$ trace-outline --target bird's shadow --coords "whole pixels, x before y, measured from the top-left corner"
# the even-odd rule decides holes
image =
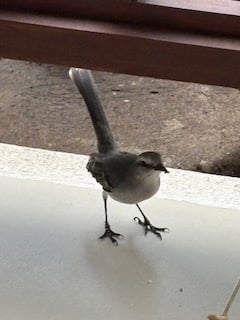
[[[117,305],[117,309],[121,310],[125,310],[126,314],[132,318],[140,319],[144,314],[146,316],[152,313],[154,306],[158,305],[157,299],[156,288],[152,283],[156,277],[156,270],[153,269],[148,262],[143,252],[138,249],[129,237],[125,242],[120,242],[118,248],[114,245],[106,240],[95,243],[85,242],[85,256],[89,269],[97,278],[98,286],[101,286],[101,291],[105,297],[113,302]]]

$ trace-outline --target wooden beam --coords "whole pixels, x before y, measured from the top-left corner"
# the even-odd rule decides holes
[[[210,33],[214,32],[223,35],[240,36],[240,2],[228,0],[203,0],[199,1],[193,0],[138,0],[136,3],[131,0],[92,0],[88,1],[84,0],[50,0],[1,0],[0,7],[6,9],[29,12],[43,13],[44,14],[101,20],[112,22],[138,24],[162,27],[181,30]]]
[[[176,80],[226,86],[240,88],[240,38],[232,36],[189,32],[167,28],[142,25],[133,25],[125,23],[105,22],[96,20],[76,19],[68,17],[55,17],[48,15],[20,12],[16,13],[9,11],[0,10],[0,56],[15,59],[29,60],[38,62],[74,66],[79,66],[93,69]]]

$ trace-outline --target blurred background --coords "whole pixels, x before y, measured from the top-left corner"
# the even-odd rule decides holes
[[[171,167],[240,177],[240,91],[235,89],[154,79],[148,78],[99,72],[94,72],[107,117],[109,121],[114,135],[122,149],[138,152],[153,150],[161,152],[166,166]],[[44,65],[34,63],[2,59],[0,63],[0,142],[59,151],[86,154],[90,154],[96,150],[96,141],[90,120],[82,98],[68,76],[68,68],[56,66]]]

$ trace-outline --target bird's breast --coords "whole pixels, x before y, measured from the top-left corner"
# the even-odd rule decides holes
[[[109,193],[110,197],[117,201],[124,203],[131,204],[135,204],[145,200],[152,197],[158,190],[160,185],[160,179],[159,175],[155,175],[157,176],[152,176],[145,178],[147,179],[131,181],[121,185],[117,188],[112,191],[114,192]]]

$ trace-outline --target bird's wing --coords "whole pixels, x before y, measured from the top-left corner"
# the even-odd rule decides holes
[[[94,154],[91,154],[88,162],[86,167],[87,169],[92,175],[96,180],[97,182],[101,184],[104,190],[108,192],[112,192],[113,190],[113,186],[110,181],[106,171],[104,168],[104,166],[103,159],[101,155],[97,153],[92,153]]]

